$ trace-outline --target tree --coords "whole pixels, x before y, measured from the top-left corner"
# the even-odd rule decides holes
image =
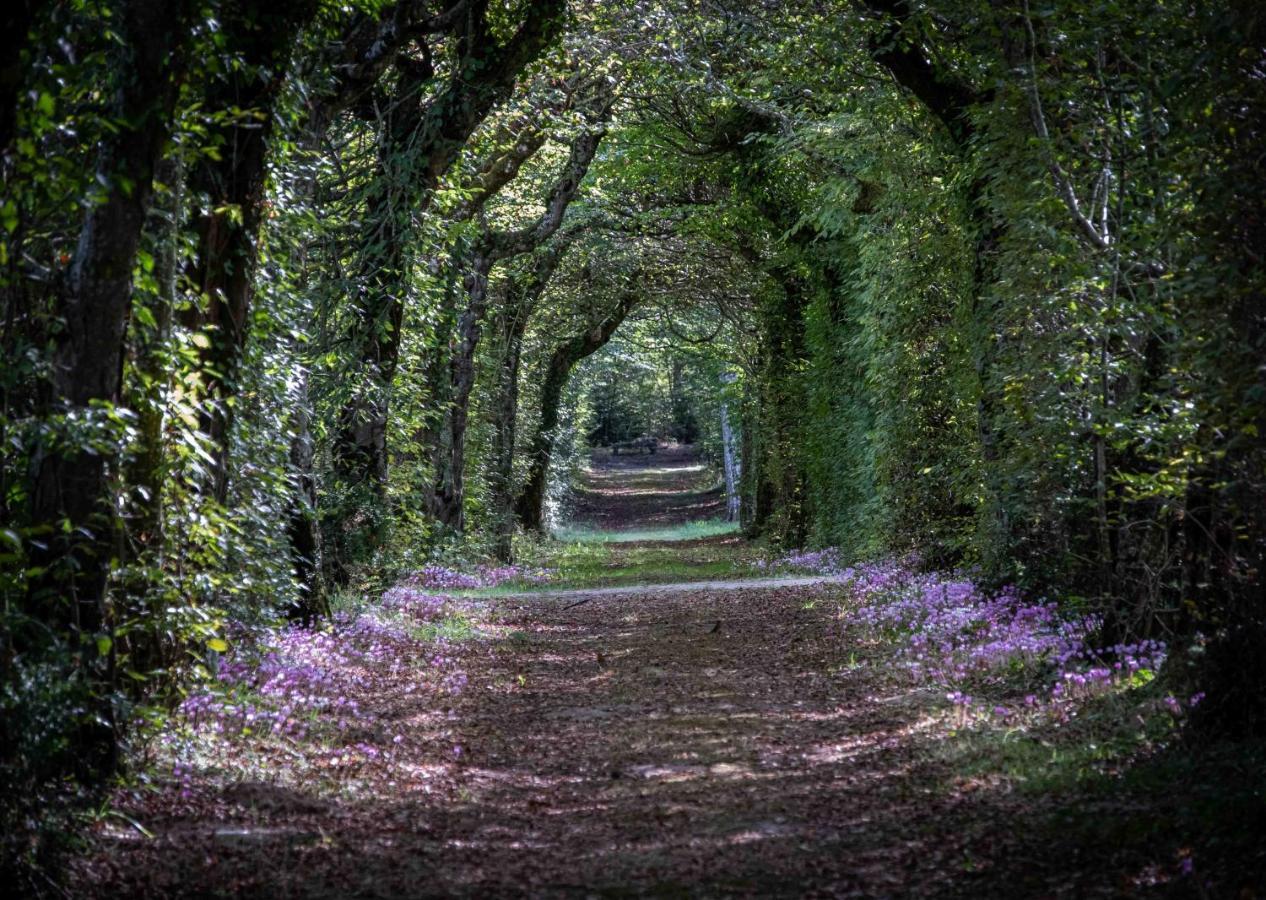
[[[562,0],[534,0],[525,7],[519,28],[507,42],[499,43],[490,25],[487,2],[473,3],[456,28],[452,74],[434,98],[426,100],[418,93],[431,74],[429,61],[404,63],[379,159],[379,169],[366,200],[372,224],[360,253],[351,343],[359,357],[363,377],[341,412],[334,454],[336,472],[341,482],[354,492],[367,492],[371,503],[381,504],[387,471],[386,420],[390,392],[399,357],[401,326],[409,280],[407,261],[414,221],[428,210],[440,179],[457,160],[467,140],[492,109],[507,98],[519,73],[557,36],[561,28]],[[348,539],[342,538],[336,550],[335,577],[345,574]]]
[[[87,212],[57,301],[62,327],[56,338],[51,381],[54,407],[70,434],[54,438],[40,453],[31,494],[30,520],[40,537],[33,557],[44,573],[31,585],[32,613],[76,643],[110,639],[111,623],[106,587],[114,540],[114,524],[107,483],[119,458],[110,432],[116,427],[125,333],[132,297],[132,271],[145,221],[156,168],[168,136],[188,32],[188,6],[138,0],[123,7],[121,44],[117,62],[116,130],[101,149],[97,176],[106,189]],[[94,777],[110,773],[116,763],[113,706],[108,694],[113,677],[108,651],[102,663],[90,663],[90,678],[100,685],[94,718],[102,724],[89,723],[82,738],[83,770]],[[88,444],[77,432],[98,432]]]

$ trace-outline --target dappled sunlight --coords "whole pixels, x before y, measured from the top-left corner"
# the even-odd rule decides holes
[[[760,897],[1258,896],[1266,878],[1266,179],[1266,6],[1263,2],[908,0],[7,0],[0,24],[0,886],[19,898]]]
[[[590,485],[611,482],[625,483],[636,485],[646,482],[655,483],[662,480],[661,476],[670,476],[677,478],[688,475],[700,476],[706,473],[709,481],[715,476],[706,465],[696,463],[668,466],[643,465],[636,462],[632,462],[619,466],[612,457],[602,457],[603,468],[592,466],[585,469],[585,476]]]
[[[583,470],[577,487],[570,520],[564,534],[585,535],[585,531],[594,531],[636,529],[645,538],[648,528],[677,526],[721,517],[724,513],[724,491],[718,483],[715,470],[700,463],[693,447],[668,446],[654,456],[624,457],[595,452],[588,467]]]
[[[497,893],[544,870],[579,884],[647,884],[728,871],[750,889],[778,894],[786,879],[830,893],[843,887],[882,894],[898,868],[905,885],[936,884],[947,862],[973,839],[929,818],[931,809],[986,809],[1013,803],[1013,781],[1002,776],[953,777],[933,754],[954,725],[949,713],[928,711],[924,687],[894,688],[868,665],[846,665],[832,632],[836,609],[823,587],[747,591],[647,594],[629,608],[510,603],[498,609],[495,635],[476,620],[477,637],[451,650],[467,681],[442,701],[445,711],[402,711],[392,694],[360,695],[365,718],[393,722],[382,733],[402,736],[376,759],[347,746],[322,759],[322,781],[286,776],[286,786],[225,780],[208,767],[188,773],[192,791],[179,815],[162,815],[142,804],[131,811],[155,838],[115,820],[97,838],[136,875],[157,851],[194,873],[206,866],[205,847],[214,846],[221,865],[260,885],[274,883],[268,858],[302,851],[308,878],[352,868],[363,883],[407,890],[422,877],[440,893]],[[373,684],[379,668],[347,655],[349,670]],[[323,830],[331,818],[341,823],[334,834]]]
[[[697,495],[688,477],[703,471],[686,451],[664,452],[674,466],[621,457],[618,469],[597,456],[578,508],[603,528],[582,527],[555,566],[428,567],[406,575],[373,605],[340,616],[329,630],[290,629],[273,645],[234,647],[221,662],[219,687],[186,700],[187,734],[165,738],[160,751],[176,762],[173,778],[122,799],[125,820],[105,822],[96,835],[101,851],[118,860],[120,893],[147,892],[156,855],[190,873],[225,867],[257,892],[286,890],[270,859],[298,854],[313,884],[342,877],[389,895],[414,892],[420,883],[436,894],[518,894],[526,884],[642,886],[652,893],[723,876],[740,893],[850,893],[935,892],[968,861],[983,871],[1005,871],[1018,824],[1034,816],[1016,790],[1022,779],[1001,770],[963,771],[951,753],[987,747],[1004,724],[1003,747],[1040,723],[1034,714],[982,716],[943,688],[1051,650],[1070,677],[1103,668],[1083,650],[1084,623],[1067,623],[1012,592],[984,594],[965,578],[916,574],[893,563],[845,569],[834,550],[757,557],[735,536],[713,535],[682,541],[607,543],[612,521],[669,520],[665,529],[629,528],[627,536],[683,532],[716,509]],[[730,567],[743,581],[644,585],[694,565]],[[1071,718],[1081,702],[1108,692],[1062,676],[1050,699]],[[1153,643],[1118,647],[1120,685],[1165,652]],[[574,557],[589,561],[581,583],[603,585],[602,572],[627,571],[633,585],[554,590],[576,573]],[[1163,868],[1141,869],[1135,880],[1165,883]]]

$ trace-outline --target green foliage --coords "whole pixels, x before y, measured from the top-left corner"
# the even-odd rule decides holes
[[[742,528],[773,546],[836,545],[848,559],[910,554],[930,566],[975,566],[988,581],[1014,581],[1100,618],[1105,643],[1135,635],[1206,636],[1210,650],[1189,677],[1210,693],[1194,724],[1216,731],[1254,731],[1266,723],[1256,679],[1266,635],[1260,578],[1266,566],[1266,328],[1263,324],[1263,17],[1247,0],[1207,9],[1130,1],[1006,7],[974,0],[832,8],[811,3],[749,4],[572,4],[566,35],[540,52],[506,52],[522,24],[556,23],[557,3],[493,4],[475,53],[466,16],[446,31],[373,28],[418,10],[385,2],[292,4],[247,16],[241,3],[174,4],[173,100],[148,103],[161,127],[154,140],[119,141],[149,123],[123,113],[149,44],[129,30],[143,4],[78,2],[39,6],[4,67],[22,82],[4,98],[0,155],[0,768],[7,853],[39,857],[41,841],[19,836],[59,791],[74,799],[111,773],[135,717],[153,718],[189,681],[207,677],[228,627],[321,616],[328,587],[370,591],[435,560],[545,552],[513,533],[533,474],[548,462],[544,494],[553,524],[564,524],[573,476],[593,446],[645,434],[693,442],[719,470],[723,409],[741,446]],[[594,100],[618,91],[607,134],[556,234],[480,273],[475,253],[490,233],[533,228]],[[117,300],[118,319],[82,331],[83,297]],[[471,359],[477,378],[469,401],[455,393],[456,360]],[[94,263],[93,248],[112,239],[125,259]],[[467,421],[465,456],[453,453],[456,420]],[[610,560],[576,564],[586,584]],[[471,305],[472,287],[487,277],[483,307]],[[379,58],[369,46],[411,35]]]

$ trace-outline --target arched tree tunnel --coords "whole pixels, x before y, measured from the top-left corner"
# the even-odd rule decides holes
[[[1030,783],[1055,813],[1130,838],[1116,857],[1079,832],[1058,838],[1080,860],[1068,883],[1232,896],[1261,885],[1262,849],[1201,815],[1224,803],[1261,822],[1262,792],[1233,775],[1260,762],[1266,649],[1266,318],[1264,301],[1266,20],[1255,4],[958,0],[294,0],[108,0],[98,3],[16,1],[0,15],[0,813],[2,873],[24,892],[180,895],[207,876],[187,836],[227,808],[248,823],[207,826],[238,881],[200,887],[208,893],[335,895],[348,858],[373,857],[347,892],[398,894],[384,821],[396,814],[437,893],[772,893],[965,894],[978,859],[983,894],[1060,892],[1060,875],[990,817],[1042,818],[1006,793]],[[1124,799],[1098,820],[1081,792],[1085,772]],[[1194,782],[1190,803],[1138,785],[1176,770]],[[130,845],[88,808],[112,809],[146,839]],[[360,822],[324,845],[307,840],[340,816]],[[171,876],[148,874],[158,845],[175,847]],[[854,804],[875,828],[850,831],[839,805]],[[841,847],[862,862],[813,870]],[[878,873],[885,853],[907,867],[893,882]],[[282,868],[249,875],[258,860],[284,850]],[[1147,829],[1130,831],[1128,809],[1146,809]],[[584,848],[571,885],[567,843]],[[469,848],[503,849],[501,869]],[[884,768],[882,747],[912,761]]]

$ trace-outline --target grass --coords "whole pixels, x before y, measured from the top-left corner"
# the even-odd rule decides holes
[[[1011,727],[984,725],[956,731],[957,740],[940,745],[939,751],[957,773],[969,776],[1001,776],[1011,780],[1019,791],[1034,793],[1067,793],[1075,784],[1092,782],[1101,776],[1112,776],[1128,769],[1133,761],[1151,756],[1177,736],[1172,717],[1156,711],[1162,692],[1154,685],[1136,690],[1124,685],[1115,691],[1084,701],[1071,721]]]
[[[740,538],[731,523],[712,521],[636,532],[608,532],[589,529],[570,529],[567,538],[526,543],[519,548],[519,561],[532,566],[552,569],[557,574],[549,583],[538,587],[546,590],[733,579],[753,576],[752,563],[762,552],[759,547]],[[524,590],[525,586],[508,584],[499,589],[480,593],[492,594]]]
[[[453,613],[435,621],[415,626],[410,629],[414,636],[420,640],[431,642],[440,641],[455,642],[468,640],[478,636],[480,632],[476,624],[467,616],[460,613]]]
[[[599,530],[576,525],[557,529],[554,534],[555,540],[566,543],[592,543],[671,542],[695,540],[737,533],[738,523],[718,519],[704,521],[690,522],[659,528],[620,530]]]

